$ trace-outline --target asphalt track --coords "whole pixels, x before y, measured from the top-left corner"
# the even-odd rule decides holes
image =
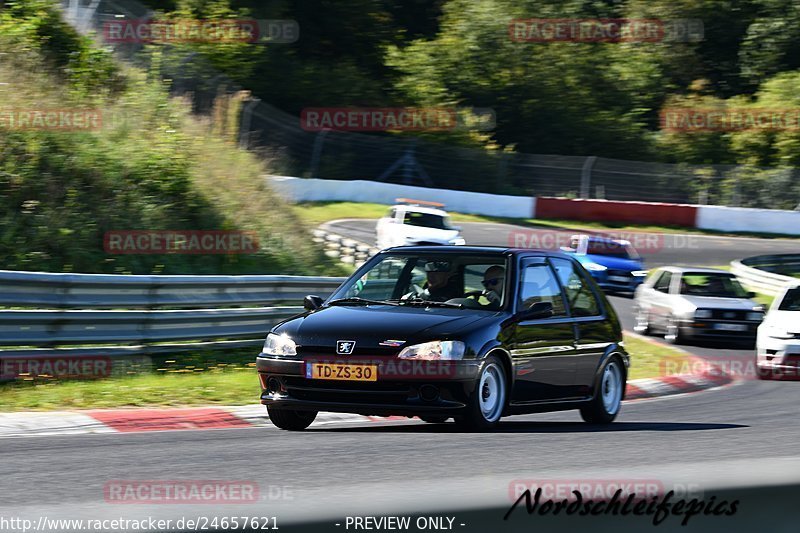
[[[694,234],[659,234],[612,229],[605,232],[609,235],[630,240],[641,254],[648,267],[668,265],[720,266],[727,265],[733,260],[749,256],[766,254],[797,253],[800,248],[800,239],[762,239],[746,237],[728,237]],[[494,223],[461,223],[462,233],[468,245],[515,246],[554,249],[567,244],[570,236],[581,232],[574,230],[560,230],[556,228],[534,228]],[[346,219],[325,224],[331,231],[371,244],[375,243],[375,219]]]
[[[800,416],[800,382],[757,381],[744,376],[736,385],[697,393],[626,403],[616,423],[599,429],[583,423],[575,411],[506,418],[494,434],[460,434],[452,424],[434,425],[411,421],[316,425],[304,433],[283,432],[271,427],[209,431],[179,431],[2,439],[0,487],[1,516],[10,517],[78,518],[224,516],[276,516],[285,531],[292,531],[291,522],[318,520],[315,531],[345,531],[345,516],[452,511],[456,531],[538,531],[566,525],[564,521],[505,521],[497,510],[476,514],[459,509],[508,508],[512,500],[509,491],[515,480],[651,480],[707,499],[739,485],[763,487],[757,492],[742,494],[742,514],[739,518],[701,517],[682,530],[675,520],[655,531],[735,530],[761,524],[769,531],[792,531],[796,528],[775,525],[787,508],[773,493],[796,500],[800,478]],[[261,495],[258,503],[231,505],[157,505],[108,503],[103,489],[110,480],[244,480],[258,483]],[[713,237],[687,261],[721,265],[730,258],[785,250],[783,241],[743,241]],[[599,530],[649,530],[653,525],[644,517],[586,520],[575,526]],[[753,349],[715,346],[690,346],[685,349],[707,358],[748,361]],[[627,330],[632,326],[629,298],[611,297]],[[498,228],[477,228],[464,224],[468,242],[473,234],[497,234]],[[356,228],[347,235],[361,239]]]

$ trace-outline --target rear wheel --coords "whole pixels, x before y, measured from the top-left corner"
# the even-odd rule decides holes
[[[624,374],[620,360],[616,357],[612,357],[605,364],[599,375],[594,398],[585,406],[579,410],[584,421],[594,424],[607,424],[612,422],[616,417],[620,409],[625,385]]]
[[[317,411],[298,411],[270,405],[267,409],[269,417],[273,424],[277,427],[284,430],[299,431],[306,429],[315,419],[317,415]]]
[[[507,382],[504,368],[502,363],[497,356],[488,356],[478,377],[476,385],[468,401],[465,414],[455,417],[455,422],[465,429],[476,431],[489,429],[497,425],[505,408],[507,392]]]

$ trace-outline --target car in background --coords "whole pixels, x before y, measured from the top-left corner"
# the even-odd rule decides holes
[[[566,253],[573,255],[589,272],[601,288],[610,292],[627,292],[632,293],[645,279],[647,275],[643,260],[628,240],[617,240],[606,237],[585,234],[572,236],[570,246],[560,248]]]
[[[261,398],[274,425],[286,430],[303,430],[311,424],[320,410],[383,416],[418,416],[426,422],[441,423],[452,417],[465,429],[491,429],[504,415],[578,409],[586,422],[602,424],[615,420],[625,395],[629,358],[622,344],[622,329],[614,309],[579,263],[561,252],[465,246],[432,246],[424,247],[398,247],[379,252],[352,275],[325,301],[315,295],[305,297],[306,312],[273,326],[256,361],[262,391]],[[440,286],[442,290],[430,291],[432,285]]]
[[[426,201],[398,198],[397,204],[391,207],[387,215],[378,220],[376,227],[376,245],[380,250],[396,246],[417,245],[465,245],[465,240],[460,234],[460,228],[451,225],[449,215],[444,209],[444,204]]]
[[[691,340],[754,340],[759,325],[764,317],[763,307],[751,299],[755,295],[745,290],[734,275],[724,270],[701,268],[668,266],[659,268],[637,289],[634,295],[635,331],[644,334],[660,333],[671,343],[680,343]]]
[[[776,297],[758,329],[756,347],[756,367],[759,378],[766,379],[778,378],[791,379],[800,379],[800,282],[788,284]]]

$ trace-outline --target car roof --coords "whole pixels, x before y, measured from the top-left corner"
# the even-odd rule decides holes
[[[436,215],[441,216],[448,216],[447,212],[441,209],[430,207],[420,206],[416,205],[402,204],[396,204],[392,206],[395,209],[401,209],[407,212],[416,212]]]
[[[448,253],[464,255],[473,254],[509,254],[517,256],[524,255],[551,256],[555,257],[570,258],[570,256],[559,251],[551,250],[524,248],[515,248],[495,246],[442,245],[433,245],[431,246],[399,246],[386,249],[381,252],[404,253]]]
[[[733,276],[734,274],[728,271],[720,269],[699,267],[669,266],[659,267],[659,270],[666,270],[671,272],[680,274],[687,273],[696,273],[698,274],[709,273],[709,274],[713,273],[729,275]]]

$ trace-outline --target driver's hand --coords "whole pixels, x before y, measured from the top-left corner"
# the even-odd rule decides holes
[[[485,290],[483,293],[483,297],[492,305],[499,305],[501,301],[501,296],[492,290]]]

